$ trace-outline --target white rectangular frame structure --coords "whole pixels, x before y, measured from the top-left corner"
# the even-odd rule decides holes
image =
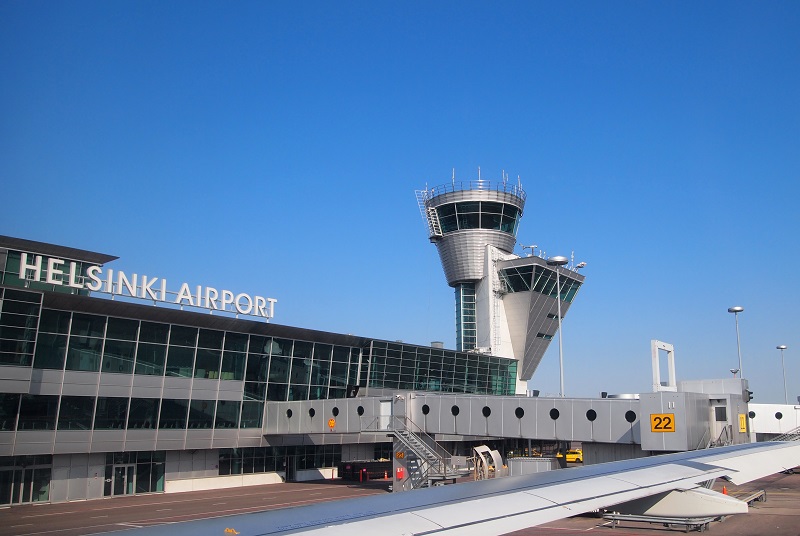
[[[661,392],[665,391],[672,392],[677,392],[677,387],[674,356],[674,345],[656,340],[651,340],[652,367],[653,377],[653,392]],[[665,385],[661,383],[660,367],[659,350],[663,350],[667,352],[668,369],[669,379]]]

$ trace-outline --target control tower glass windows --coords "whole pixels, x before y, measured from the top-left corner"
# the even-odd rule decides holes
[[[500,270],[499,275],[505,286],[506,292],[512,293],[532,290],[535,292],[555,298],[557,294],[557,285],[555,271],[546,267],[528,265],[530,266],[512,267]],[[561,270],[559,275],[561,288],[561,300],[571,304],[581,285],[581,282],[569,276],[567,270]]]
[[[521,212],[519,208],[511,204],[483,201],[473,201],[444,204],[436,208],[442,233],[447,233],[461,230],[476,229],[497,230],[511,234],[516,235],[518,224],[521,217]]]

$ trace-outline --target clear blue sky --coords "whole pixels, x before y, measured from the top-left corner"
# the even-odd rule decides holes
[[[500,179],[502,169],[521,181],[529,196],[518,239],[587,262],[585,283],[563,325],[567,396],[650,391],[650,339],[675,344],[679,379],[720,378],[737,363],[733,305],[745,306],[740,322],[744,369],[759,402],[782,402],[783,392],[778,344],[785,344],[790,400],[800,393],[800,292],[796,276],[800,260],[800,2],[126,2],[7,1],[0,3],[0,176],[3,182],[0,233],[119,255],[118,269],[278,298],[275,323],[424,344],[436,339],[454,347],[454,301],[416,206],[413,190],[448,182],[454,167],[458,179]],[[557,348],[553,344],[530,386],[546,393],[558,393]]]

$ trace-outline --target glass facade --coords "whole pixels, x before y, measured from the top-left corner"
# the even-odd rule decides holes
[[[281,471],[285,471],[289,465],[293,471],[317,468],[330,467],[336,467],[341,461],[341,445],[315,445],[280,447],[256,447],[220,449],[219,454],[219,475],[251,474]]]
[[[476,288],[475,283],[462,283],[455,286],[456,320],[456,350],[461,351],[467,351],[475,349],[477,345],[476,299]]]
[[[22,456],[0,457],[0,505],[4,505],[37,502],[46,502],[50,500],[50,485],[52,473],[52,455],[39,455],[37,456]]]
[[[517,364],[515,360],[480,354],[378,341],[373,341],[370,349],[369,362],[369,386],[375,388],[497,395],[513,395],[515,391]]]
[[[7,365],[30,366],[33,360],[34,346],[40,311],[42,294],[0,288],[0,365]]]
[[[105,463],[104,497],[156,492],[164,492],[166,451],[154,451],[152,452],[125,452],[107,453]]]
[[[461,230],[472,229],[498,230],[516,236],[517,230],[522,213],[520,209],[515,205],[497,202],[479,201],[470,201],[445,204],[436,207],[441,229],[444,234]]]
[[[555,271],[549,268],[537,265],[529,265],[517,267],[506,268],[499,271],[499,276],[505,287],[508,293],[532,291],[555,298],[558,292]],[[561,299],[568,303],[572,302],[581,286],[581,282],[571,277],[563,271],[559,272]]]

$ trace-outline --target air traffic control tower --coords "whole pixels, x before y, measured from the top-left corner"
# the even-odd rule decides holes
[[[437,247],[448,285],[455,289],[456,349],[518,359],[517,393],[524,393],[527,385],[558,329],[559,304],[556,299],[560,288],[560,312],[563,319],[584,280],[577,270],[584,264],[561,266],[550,261],[540,252],[536,256],[532,247],[530,257],[521,257],[513,253],[519,223],[523,213],[526,195],[519,182],[512,184],[504,177],[503,181],[494,182],[487,180],[460,182],[453,179],[451,183],[416,192],[418,204],[427,228],[429,239]]]

